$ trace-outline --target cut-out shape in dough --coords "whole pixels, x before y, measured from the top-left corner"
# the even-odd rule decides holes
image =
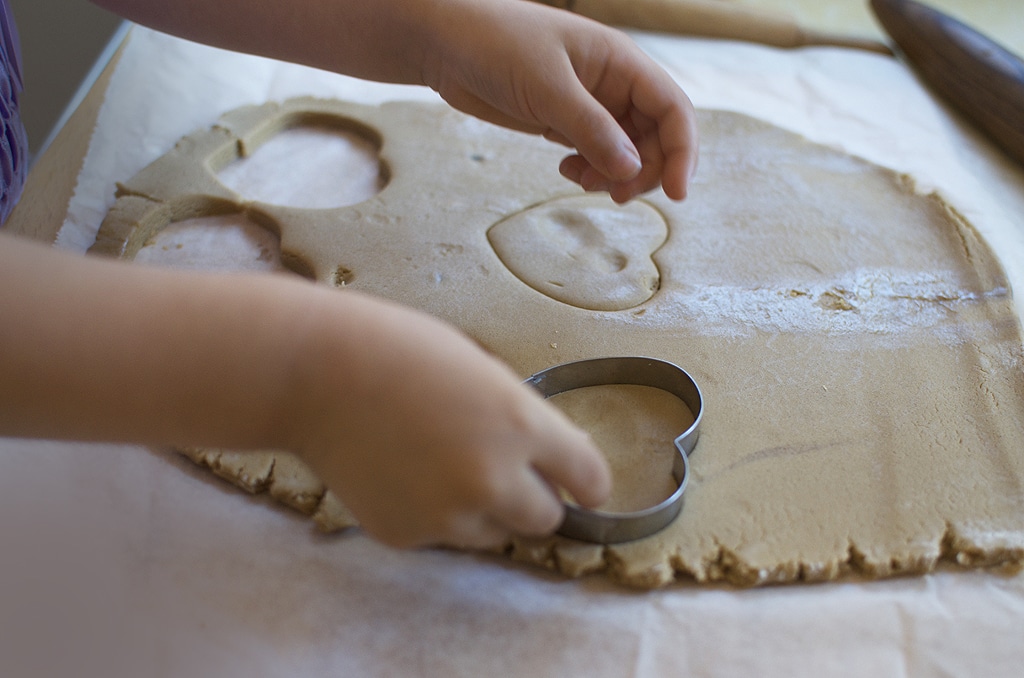
[[[660,282],[659,270],[650,256],[666,241],[668,230],[663,216],[648,204],[638,201],[620,207],[606,196],[586,195],[557,198],[513,215],[494,225],[488,232],[488,238],[499,258],[512,273],[532,288],[558,301],[584,309],[606,311],[625,310],[639,305],[652,297]]]
[[[361,203],[379,193],[386,183],[386,173],[378,155],[379,145],[361,133],[334,126],[320,124],[287,128],[264,142],[247,157],[241,158],[221,169],[217,176],[222,183],[247,199],[275,205],[315,209],[325,209]]]
[[[575,389],[550,397],[549,401],[589,434],[597,446],[604,451],[612,470],[613,492],[599,510],[621,512],[639,511],[656,505],[670,496],[679,484],[672,477],[673,461],[678,453],[672,441],[693,422],[693,415],[679,398],[661,389],[641,385],[608,384]]]
[[[267,229],[254,223],[241,213],[193,218],[168,225],[151,237],[135,256],[135,260],[142,263],[164,265],[180,269],[209,270],[277,271],[282,269],[282,262],[279,237]]]

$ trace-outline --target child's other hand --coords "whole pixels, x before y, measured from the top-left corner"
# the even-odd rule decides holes
[[[483,548],[502,544],[512,535],[545,535],[556,530],[564,510],[553,488],[563,487],[585,505],[595,506],[607,498],[611,484],[608,466],[587,436],[524,384],[510,370],[457,331],[427,315],[349,293],[331,292],[332,301],[341,295],[349,307],[344,314],[322,314],[314,325],[324,338],[310,342],[317,350],[303,354],[301,393],[294,419],[299,424],[297,449],[354,514],[370,535],[392,546],[448,545]],[[331,325],[337,322],[371,329],[373,336],[346,346],[330,339],[350,333]]]
[[[437,42],[423,74],[426,82],[454,107],[506,127],[536,133],[577,150],[560,164],[561,173],[587,190],[604,190],[621,203],[660,185],[671,199],[683,199],[697,160],[697,130],[693,105],[671,77],[621,32],[567,12],[520,0],[450,0],[437,3]]]

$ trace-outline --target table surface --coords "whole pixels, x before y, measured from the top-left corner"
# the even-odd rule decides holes
[[[232,490],[167,450],[0,439],[0,675],[223,675],[524,675],[662,675],[669,671],[697,675],[1016,675],[1024,659],[1019,630],[1024,622],[1024,577],[987,572],[944,572],[908,579],[738,591],[685,585],[648,593],[623,591],[597,577],[571,582],[501,560],[446,552],[395,553],[359,536],[340,540],[317,535],[303,518]],[[144,32],[138,45],[123,46],[33,169],[23,199],[6,227],[15,232],[53,242],[77,196],[95,177],[93,134],[125,53],[152,54],[163,42]],[[747,4],[791,10],[809,27],[880,37],[864,3],[851,1],[750,0]],[[775,52],[740,45],[637,36],[654,55],[679,50],[678,62],[703,58],[725,72],[755,57],[774,58]],[[1015,2],[934,2],[1021,52],[1024,35]],[[1024,206],[1024,175],[966,132],[956,132],[972,149],[965,161],[982,179],[1008,177],[993,197],[1007,210]],[[809,82],[837,72],[857,81],[857,67],[895,73],[897,66],[831,50],[793,56],[793,69],[810,69]],[[801,121],[824,142],[840,144],[847,130],[843,111]],[[725,105],[759,94],[717,93],[713,83],[693,82],[698,103]],[[922,117],[929,130],[961,126],[939,105]],[[924,159],[889,157],[912,171],[929,172]],[[915,89],[908,101],[921,102],[929,95]],[[936,175],[938,184],[958,183]]]

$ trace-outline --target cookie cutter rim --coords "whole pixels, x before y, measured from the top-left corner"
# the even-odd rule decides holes
[[[620,384],[651,386],[668,392],[682,400],[689,408],[694,417],[693,422],[672,442],[678,454],[674,457],[672,473],[678,485],[671,495],[654,506],[632,512],[611,512],[587,509],[570,503],[564,503],[565,516],[557,534],[579,540],[604,544],[621,543],[653,535],[671,523],[682,509],[682,499],[689,479],[689,456],[697,443],[704,406],[702,394],[696,382],[685,370],[671,362],[649,357],[629,356],[586,359],[552,366],[530,376],[523,382],[534,387],[545,399],[567,391],[590,386]]]

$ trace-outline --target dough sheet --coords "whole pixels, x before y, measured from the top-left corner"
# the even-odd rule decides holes
[[[702,166],[687,202],[675,204],[656,193],[619,208],[603,196],[583,194],[555,173],[561,150],[542,141],[495,128],[438,105],[397,102],[376,107],[308,98],[236,109],[208,130],[200,130],[123,184],[92,250],[132,258],[168,226],[191,218],[231,214],[279,239],[281,265],[328,286],[349,286],[427,310],[453,323],[524,375],[565,361],[609,355],[646,355],[672,361],[688,370],[703,388],[707,406],[682,514],[667,530],[644,540],[606,547],[562,539],[516,540],[504,550],[510,557],[576,576],[599,571],[629,586],[657,588],[682,579],[744,586],[828,580],[853,573],[873,578],[932,571],[943,560],[963,566],[1018,566],[1024,553],[1024,356],[1008,280],[991,248],[957,209],[915,180],[741,113],[701,110]],[[247,199],[216,178],[270,139],[311,122],[355,135],[380,152],[378,170],[355,204],[310,208]],[[616,471],[616,506],[655,502],[665,495],[672,438],[688,424],[666,413],[658,392],[609,389],[572,409],[586,428],[605,427],[604,446]],[[288,454],[191,451],[190,457],[251,492],[265,492],[314,516],[324,530],[353,526],[352,515]]]

